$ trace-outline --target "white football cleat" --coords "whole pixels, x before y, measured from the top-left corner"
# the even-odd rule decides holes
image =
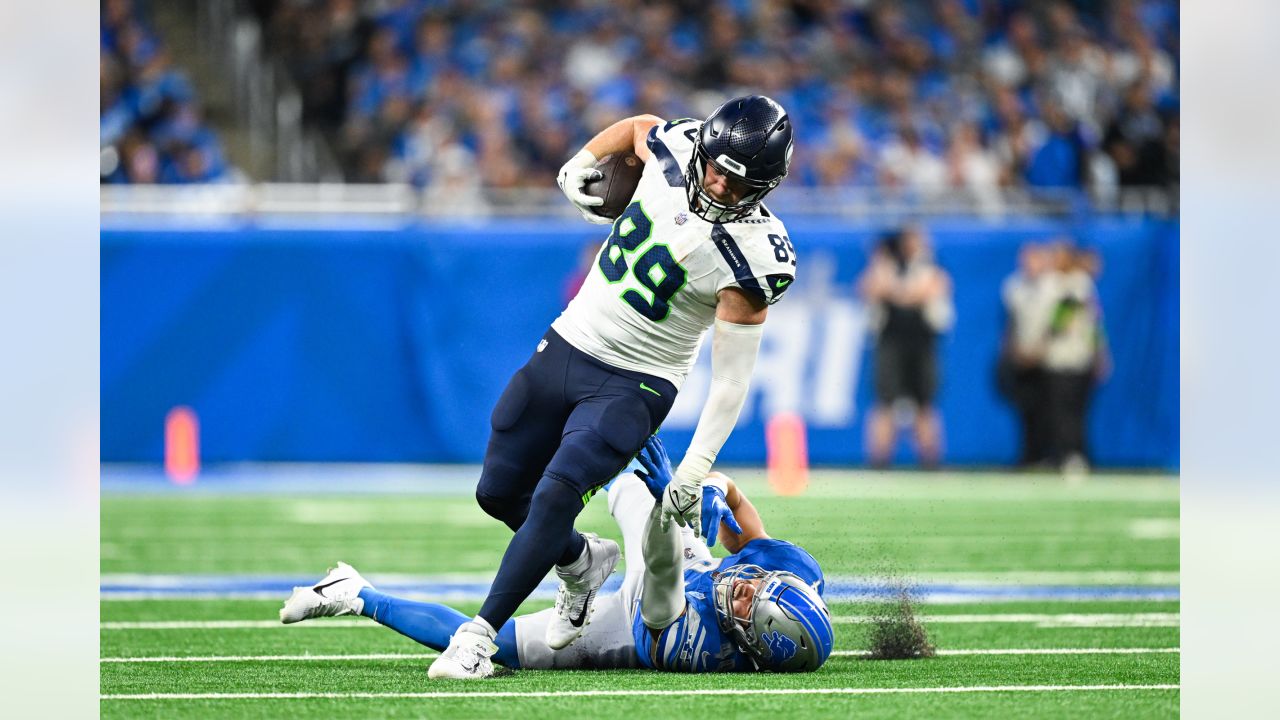
[[[450,644],[440,656],[433,661],[428,670],[428,678],[433,679],[449,679],[466,680],[487,678],[493,675],[495,671],[491,658],[498,650],[492,639],[479,628],[472,629],[473,623],[468,621],[462,625],[450,639]]]
[[[357,596],[364,587],[372,587],[354,568],[343,562],[338,562],[336,567],[330,570],[326,576],[313,586],[294,588],[292,593],[279,612],[281,623],[290,624],[317,617],[359,614],[363,608],[363,601]]]
[[[587,568],[578,574],[568,574],[559,567],[555,570],[561,579],[555,603],[555,614],[547,626],[544,640],[554,651],[568,646],[579,636],[590,621],[597,592],[616,567],[620,556],[619,546],[613,540],[603,539],[592,533],[583,533],[586,540]]]

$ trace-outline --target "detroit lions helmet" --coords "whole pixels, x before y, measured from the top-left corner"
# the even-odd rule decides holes
[[[814,671],[828,659],[833,649],[834,633],[828,608],[818,592],[797,575],[783,571],[767,571],[756,565],[742,564],[730,567],[716,577],[713,584],[714,600],[721,629],[738,644],[739,648],[754,661],[758,669],[779,672]],[[760,580],[746,617],[735,616],[732,602],[735,582]]]
[[[732,99],[722,105],[706,119],[699,130],[686,172],[686,190],[690,211],[711,222],[729,222],[743,218],[752,213],[768,193],[778,185],[787,174],[793,150],[793,133],[791,121],[782,106],[767,96],[752,95]],[[748,190],[736,204],[729,205],[716,201],[703,187],[707,163],[712,163],[720,174],[727,176]]]

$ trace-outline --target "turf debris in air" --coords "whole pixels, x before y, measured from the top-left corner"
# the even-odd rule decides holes
[[[866,627],[867,658],[874,660],[891,660],[929,658],[936,656],[936,647],[930,640],[926,629],[917,617],[916,604],[911,595],[910,586],[897,580],[888,582],[889,599],[875,606]]]

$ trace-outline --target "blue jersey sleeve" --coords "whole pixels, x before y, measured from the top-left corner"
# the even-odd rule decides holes
[[[688,602],[684,613],[666,628],[655,630],[646,626],[638,612],[634,621],[633,632],[638,658],[642,667],[672,672],[695,673],[741,671],[753,668],[750,662],[737,648],[730,638],[721,632],[711,597],[702,591],[692,591],[686,594]]]
[[[817,590],[821,596],[825,592],[825,580],[821,569],[816,560],[806,551],[798,546],[787,541],[769,538],[752,540],[736,554],[728,557],[722,562],[721,568],[741,563],[758,565],[768,571],[783,571],[790,572],[798,576]]]

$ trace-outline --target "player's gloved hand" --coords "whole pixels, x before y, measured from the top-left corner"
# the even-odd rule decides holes
[[[610,224],[614,221],[594,213],[590,208],[604,204],[603,198],[594,197],[581,192],[585,183],[602,177],[601,173],[594,167],[597,159],[592,153],[584,148],[560,168],[557,178],[557,183],[568,199],[578,208],[584,219],[595,224]]]
[[[684,465],[673,473],[669,458],[662,443],[656,435],[648,439],[638,459],[645,470],[637,472],[655,498],[662,502],[662,530],[667,532],[673,519],[681,527],[691,527],[696,537],[703,534],[701,522],[702,492],[702,473],[690,473]]]
[[[647,440],[642,451],[636,458],[645,470],[638,470],[634,472],[643,481],[655,500],[662,501],[664,491],[672,480],[673,472],[669,458],[661,441],[654,435]]]
[[[677,469],[672,480],[667,486],[664,493],[662,512],[662,528],[665,532],[673,521],[681,527],[691,527],[696,538],[702,535],[701,515],[702,497],[702,473],[694,474],[685,469],[682,462],[682,467]]]
[[[708,547],[712,547],[716,544],[721,521],[736,533],[741,534],[743,531],[727,502],[727,484],[722,476],[717,473],[713,473],[703,482],[701,515],[702,531]]]

